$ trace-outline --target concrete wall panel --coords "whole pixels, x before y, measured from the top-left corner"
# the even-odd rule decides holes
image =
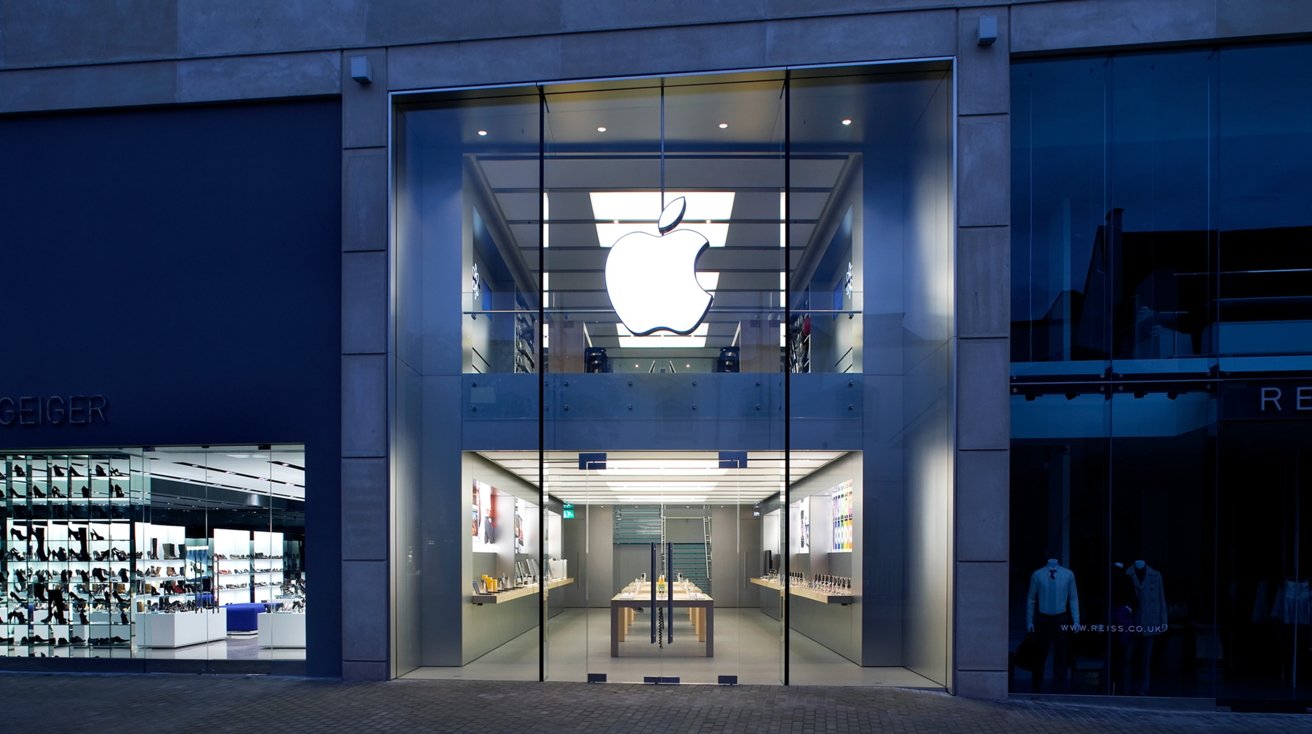
[[[1004,561],[1008,559],[1009,537],[1009,454],[1006,450],[992,451],[962,451],[957,453],[955,511],[956,524],[955,541],[957,561]]]
[[[388,655],[389,603],[387,563],[379,561],[347,561],[342,563],[342,614],[344,674],[348,672],[347,663],[359,661],[386,662]]]
[[[963,339],[958,342],[957,448],[962,450],[979,449],[1007,450],[1010,442],[1009,407],[1009,347],[1006,339]]]
[[[59,65],[170,58],[176,55],[177,5],[171,0],[119,0],[115,2],[51,2],[47,0],[7,0],[0,5],[0,63],[4,66],[24,66]]]
[[[385,561],[388,556],[388,524],[389,494],[387,464],[385,459],[344,459],[342,463],[342,529],[341,534],[342,556],[344,560],[364,560]]]
[[[1006,563],[964,563],[958,562],[955,569],[956,585],[956,665],[959,671],[975,670],[1006,671],[1008,656],[1007,615],[1008,567]]]
[[[347,457],[385,457],[387,450],[387,376],[386,358],[381,355],[347,355],[342,357],[342,456]]]
[[[387,261],[386,252],[350,252],[342,254],[342,353],[347,354],[384,353],[387,347],[387,306],[388,302]]]
[[[388,164],[386,148],[348,149],[343,152],[343,205],[342,216],[343,250],[348,251],[383,251],[387,249],[389,215],[387,210],[388,184],[387,174]]]
[[[957,323],[958,335],[964,338],[977,337],[1008,337],[1010,328],[1010,227],[989,227],[985,228],[962,228],[958,230],[957,249]]]
[[[149,63],[25,70],[0,72],[0,113],[25,112],[167,104],[175,101],[176,65],[171,62]]]
[[[218,3],[207,0],[177,0],[176,15],[177,52],[185,56],[225,55],[238,53],[273,52],[313,49],[327,49],[361,44],[364,39],[365,0],[281,0],[275,3],[264,0],[224,0]]]
[[[1010,68],[1009,11],[1005,6],[963,11],[958,14],[958,113],[964,115],[989,114],[1005,114],[1010,112]],[[992,45],[983,46],[978,45],[980,19],[984,17],[991,17],[997,22],[998,38]]]
[[[333,95],[340,91],[340,54],[333,52],[315,52],[299,54],[279,54],[262,56],[201,59],[178,62],[177,70],[177,102],[187,102],[254,99],[314,95]]]
[[[1157,0],[1147,3],[1136,0],[1086,0],[1079,2],[1055,2],[1017,5],[1013,7],[1011,21],[1012,51],[1018,53],[1038,52],[1132,44],[1167,43],[1212,38],[1216,30],[1216,0]]]

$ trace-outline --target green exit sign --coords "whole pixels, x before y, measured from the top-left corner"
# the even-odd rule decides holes
[[[574,519],[575,515],[573,507],[568,507],[563,510],[563,519]]]

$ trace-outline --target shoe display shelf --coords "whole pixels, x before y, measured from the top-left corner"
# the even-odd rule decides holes
[[[3,537],[0,541],[0,587],[4,588],[0,608],[0,655],[39,657],[69,656],[99,649],[130,646],[132,638],[134,563],[130,501],[142,480],[128,457],[11,455],[0,457],[0,484]]]
[[[212,532],[212,545],[214,564],[214,590],[216,602],[219,606],[252,602],[253,577],[251,531],[216,528]]]

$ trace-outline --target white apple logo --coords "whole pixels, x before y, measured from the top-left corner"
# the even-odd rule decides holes
[[[687,336],[697,328],[708,312],[713,296],[701,287],[696,276],[696,260],[710,246],[706,238],[695,231],[684,229],[673,231],[681,222],[686,208],[685,197],[678,197],[666,205],[658,221],[659,237],[640,231],[622,236],[610,249],[605,270],[607,290],[615,311],[626,328],[636,336],[646,336],[660,329]]]

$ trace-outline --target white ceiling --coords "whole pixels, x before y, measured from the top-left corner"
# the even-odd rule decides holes
[[[722,503],[745,504],[757,502],[783,490],[784,454],[777,451],[749,452],[747,467],[740,469],[718,469],[718,453],[713,451],[653,452],[607,452],[607,469],[579,470],[579,452],[551,451],[544,456],[547,492],[561,501],[578,505],[599,505],[665,503],[678,504]],[[483,457],[499,465],[533,486],[538,486],[538,451],[516,451],[512,452],[480,452]],[[842,456],[844,452],[793,451],[791,455],[791,474],[795,483]]]
[[[251,447],[224,447],[207,450],[192,448],[163,448],[146,452],[147,470],[151,477],[170,479],[200,485],[217,487],[298,500],[305,499],[304,449],[276,447],[272,450],[261,450]]]

